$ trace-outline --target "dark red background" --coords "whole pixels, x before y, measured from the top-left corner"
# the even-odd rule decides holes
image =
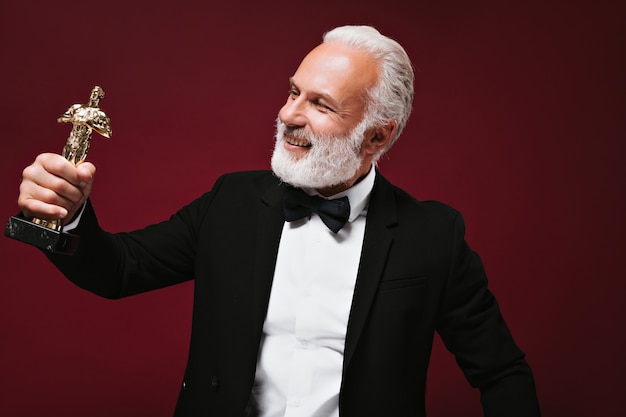
[[[269,168],[274,119],[286,96],[289,78],[306,52],[318,43],[323,32],[339,24],[369,23],[404,44],[417,70],[414,113],[402,138],[379,167],[388,178],[421,199],[441,199],[464,212],[468,226],[468,240],[482,256],[505,315],[535,372],[544,416],[626,416],[624,372],[625,221],[626,14],[620,2],[513,2],[369,0],[298,2],[210,1],[6,2],[0,4],[1,62],[0,132],[4,154],[0,176],[0,217],[14,214],[21,171],[41,151],[59,152],[71,128],[55,124],[55,118],[73,103],[85,103],[92,85],[103,85],[107,95],[100,105],[112,117],[113,139],[94,138],[90,159],[100,168],[92,197],[103,225],[111,230],[126,230],[160,220],[211,187],[217,176],[226,171]],[[190,325],[192,283],[119,301],[107,301],[73,287],[36,250],[5,238],[0,238],[0,416],[170,416],[173,409],[186,358]],[[436,341],[427,395],[430,416],[480,416],[478,394],[467,386],[453,359]]]

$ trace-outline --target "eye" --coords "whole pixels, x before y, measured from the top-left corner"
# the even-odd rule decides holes
[[[334,110],[330,107],[323,103],[318,100],[314,100],[313,99],[312,104],[316,107],[321,111],[326,112],[334,112]]]
[[[300,93],[299,92],[297,89],[293,88],[291,88],[290,90],[289,88],[288,94],[290,98],[294,98],[298,97]]]

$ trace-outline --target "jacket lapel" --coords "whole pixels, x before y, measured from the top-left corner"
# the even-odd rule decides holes
[[[393,240],[393,236],[390,228],[397,223],[397,215],[392,185],[377,172],[376,180],[369,202],[363,246],[346,336],[344,359],[344,370],[346,369],[355,350],[367,320],[368,314],[377,291]]]
[[[282,209],[282,198],[284,191],[284,187],[280,185],[273,185],[261,197],[261,207],[258,213],[256,237],[258,242],[254,262],[253,297],[252,303],[253,311],[253,330],[256,343],[259,344],[268,305],[282,229],[284,222],[284,217]]]

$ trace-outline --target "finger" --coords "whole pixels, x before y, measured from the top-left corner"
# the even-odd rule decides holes
[[[18,204],[23,213],[28,217],[37,217],[57,219],[72,216],[82,205],[87,198],[90,192],[95,172],[95,165],[85,162],[76,166],[59,155],[55,154],[40,154],[31,165],[24,169],[22,182],[20,186],[20,194],[18,198]]]
[[[18,198],[18,204],[23,211],[33,213],[33,215],[56,214],[62,209],[68,211],[72,210],[73,206],[80,202],[82,194],[78,188],[71,186],[77,190],[75,197],[71,199],[53,190],[48,186],[42,186],[34,182],[25,180],[20,185],[20,194]],[[44,206],[44,212],[37,212]],[[36,204],[33,202],[41,202],[43,205]],[[54,209],[48,206],[55,206],[59,208]]]
[[[33,166],[40,167],[47,172],[63,179],[77,186],[80,182],[80,179],[78,178],[77,167],[72,163],[68,161],[60,155],[56,154],[43,154],[38,156]]]
[[[51,189],[60,195],[75,203],[85,199],[88,197],[96,170],[94,165],[88,162],[81,163],[77,166],[67,160],[61,156],[56,154],[40,154],[33,164],[25,169],[22,178],[30,180],[42,187]],[[44,200],[44,202],[53,202],[49,201]]]
[[[24,177],[20,187],[20,193],[18,199],[18,205],[23,213],[28,217],[39,217],[56,219],[65,217],[70,212],[75,211],[76,207],[81,205],[86,198],[83,189],[68,182],[64,179],[56,176],[48,172],[39,164],[34,164],[24,170]]]
[[[27,202],[25,207],[22,211],[26,218],[31,218],[35,217],[49,219],[63,219],[68,216],[68,211],[63,207],[55,205],[45,203],[37,200],[32,199]]]
[[[61,205],[65,206],[69,203],[74,203],[78,202],[84,197],[83,190],[79,185],[76,185],[65,178],[53,174],[47,171],[33,173],[32,187],[27,187],[30,185],[27,180],[23,183],[27,188],[27,192],[34,198],[38,199],[46,203]],[[74,173],[74,181],[79,182]]]

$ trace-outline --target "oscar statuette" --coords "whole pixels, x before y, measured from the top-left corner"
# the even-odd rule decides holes
[[[56,120],[60,123],[72,123],[73,127],[63,149],[62,156],[67,160],[76,165],[85,160],[89,149],[93,130],[104,137],[110,138],[112,132],[109,118],[98,106],[100,100],[105,96],[102,87],[96,86],[92,89],[88,104],[74,104]],[[18,214],[9,218],[5,231],[5,236],[30,244],[49,252],[68,254],[73,254],[78,244],[78,236],[63,232],[63,225],[61,219],[46,219],[34,218],[29,220]]]

